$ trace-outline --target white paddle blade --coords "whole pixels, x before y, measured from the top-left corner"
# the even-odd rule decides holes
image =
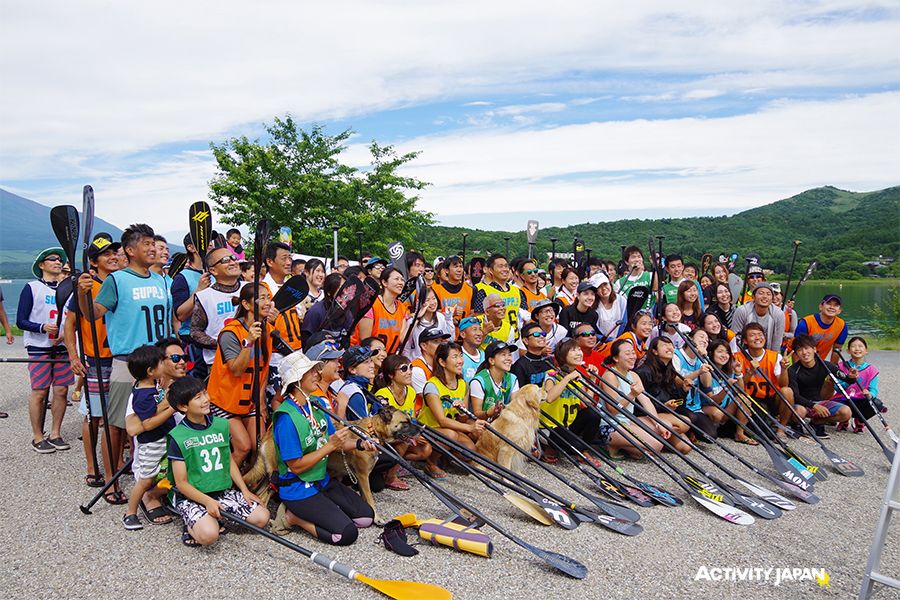
[[[705,497],[698,494],[690,494],[694,499],[705,508],[728,522],[738,525],[745,526],[751,525],[755,522],[755,518],[749,514],[737,508]]]
[[[783,510],[793,510],[797,508],[795,504],[786,498],[772,491],[741,479],[736,480],[752,493],[761,499]]]

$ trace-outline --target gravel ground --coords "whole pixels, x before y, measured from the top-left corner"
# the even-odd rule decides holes
[[[779,519],[738,528],[687,502],[682,508],[639,508],[644,533],[629,538],[586,523],[573,532],[536,524],[467,476],[452,475],[449,485],[530,543],[580,559],[590,570],[586,580],[572,580],[545,567],[542,562],[490,529],[496,548],[490,560],[441,547],[419,546],[420,555],[404,559],[380,547],[376,528],[365,530],[351,548],[329,548],[301,533],[292,533],[288,539],[338,558],[371,577],[427,581],[447,587],[458,598],[526,598],[539,590],[542,596],[560,598],[673,598],[710,594],[718,598],[856,598],[890,468],[870,435],[837,434],[827,444],[838,453],[859,463],[866,471],[865,478],[845,478],[833,472],[815,488],[823,500],[816,506],[803,505]],[[121,526],[122,508],[99,503],[90,517],[77,510],[96,491],[83,485],[84,461],[77,438],[80,427],[76,409],[70,409],[62,432],[74,449],[41,456],[28,449],[27,376],[25,365],[0,365],[0,408],[11,416],[1,422],[0,457],[6,483],[0,491],[0,542],[5,566],[0,573],[0,596],[7,598],[167,598],[181,596],[278,598],[297,595],[372,598],[380,596],[365,586],[328,574],[302,557],[257,535],[234,532],[209,549],[191,549],[180,545],[178,526],[147,526],[140,532],[125,532]],[[701,567],[825,568],[830,575],[830,587],[822,588],[814,582],[724,582],[694,581]],[[420,516],[446,516],[446,509],[415,483],[412,491],[377,494],[382,516],[413,512]],[[882,371],[881,388],[891,421],[900,422],[900,354],[874,351],[870,358]],[[649,464],[627,461],[624,466],[632,475],[685,494]],[[895,525],[883,558],[882,572],[900,576],[900,558]],[[571,499],[577,496],[531,466],[528,474]],[[768,464],[763,449],[731,445],[761,466]],[[799,441],[795,445],[814,459],[824,458],[816,448]],[[24,356],[20,343],[0,350],[0,356]],[[875,598],[899,598],[900,594],[879,586]],[[743,476],[761,483],[738,465],[733,467]],[[725,461],[729,457],[715,447],[711,453]],[[575,480],[582,476],[573,469],[562,469]]]

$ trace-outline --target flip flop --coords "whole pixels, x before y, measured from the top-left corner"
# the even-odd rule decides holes
[[[410,486],[405,482],[398,478],[390,482],[386,482],[385,486],[389,489],[397,491],[406,491],[410,489]]]
[[[98,475],[91,474],[87,474],[84,478],[85,484],[89,487],[103,487],[105,484],[105,480],[102,476]]]
[[[181,541],[185,546],[190,547],[198,547],[202,546],[188,533],[186,525],[182,531]]]
[[[448,479],[449,477],[448,473],[443,470],[439,468],[435,468],[434,470],[428,470],[427,473],[431,478],[439,481]]]
[[[758,446],[759,444],[757,441],[749,437],[745,437],[740,439],[738,438],[733,438],[736,443],[752,446]]]
[[[144,517],[151,523],[155,525],[164,525],[172,522],[173,518],[163,506],[159,506],[152,509],[147,509],[142,502],[138,505]]]
[[[107,491],[103,496],[104,500],[109,504],[114,505],[123,505],[128,503],[128,499],[123,492],[119,491]]]

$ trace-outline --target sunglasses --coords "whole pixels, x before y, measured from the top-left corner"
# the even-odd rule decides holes
[[[486,307],[486,308],[490,309],[494,309],[498,308],[505,307],[505,304],[501,303],[496,303],[498,304],[493,304]]]
[[[167,358],[176,364],[183,361],[187,363],[188,357],[186,354],[170,354]]]
[[[208,266],[213,267],[220,264],[226,264],[234,262],[237,262],[237,260],[234,256],[229,254],[214,263],[213,263]]]
[[[592,331],[583,331],[585,332],[578,333],[577,332],[576,337],[580,337],[584,338],[589,337],[594,337],[598,334]]]
[[[540,273],[538,268],[533,268],[535,269],[528,269],[523,271],[523,274],[528,275],[536,274]]]
[[[403,364],[397,367],[397,372],[405,373],[411,370],[412,366],[413,365],[406,363],[408,364]]]
[[[542,338],[547,336],[547,333],[542,331],[537,331],[529,333],[525,336],[527,337],[538,338]]]
[[[44,259],[44,261],[55,262],[60,262],[63,260],[59,257],[57,256],[49,256]]]
[[[748,279],[762,279],[763,277],[763,275],[756,274],[752,274],[748,276]]]

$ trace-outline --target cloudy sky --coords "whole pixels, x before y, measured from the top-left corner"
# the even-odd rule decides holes
[[[320,123],[333,133],[351,126],[356,132],[346,160],[363,161],[365,144],[373,139],[423,153],[406,171],[433,184],[422,193],[421,207],[436,213],[442,222],[519,230],[530,215],[547,225],[616,218],[629,211],[638,216],[732,213],[825,184],[862,192],[900,184],[900,9],[896,2],[835,1],[673,2],[413,2],[409,1],[281,2],[0,2],[0,187],[46,204],[80,203],[80,186],[90,182],[96,190],[98,215],[119,225],[144,219],[163,231],[183,230],[188,203],[207,197],[207,182],[215,171],[208,145],[235,135],[262,136],[264,123],[288,112],[304,124]]]

